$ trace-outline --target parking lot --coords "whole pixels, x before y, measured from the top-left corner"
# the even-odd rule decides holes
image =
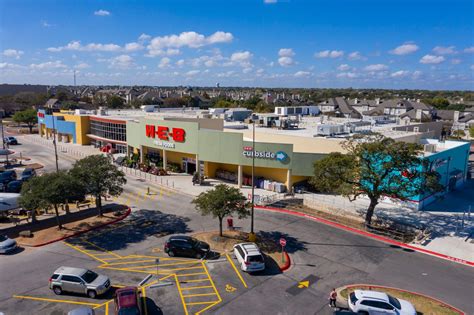
[[[419,253],[407,251],[378,241],[301,218],[256,210],[255,228],[258,233],[277,240],[283,236],[287,241],[287,249],[292,259],[292,267],[285,274],[269,267],[265,272],[251,275],[240,271],[231,253],[223,253],[214,259],[204,260],[170,257],[163,253],[164,241],[172,234],[187,234],[218,230],[218,221],[198,214],[191,203],[192,197],[165,189],[154,188],[147,195],[147,185],[129,176],[123,195],[107,202],[128,205],[132,210],[132,214],[122,222],[60,242],[38,248],[22,248],[15,253],[0,257],[0,312],[7,314],[65,314],[73,308],[86,305],[95,308],[97,314],[113,314],[113,291],[121,286],[137,286],[148,274],[153,276],[141,287],[149,314],[333,314],[328,304],[328,295],[332,288],[355,283],[369,283],[408,289],[441,299],[470,313],[474,313],[469,289],[474,281],[472,268]],[[110,277],[113,287],[108,293],[95,299],[73,294],[55,295],[48,287],[48,278],[60,266],[87,268]],[[40,146],[29,145],[29,156],[41,151],[43,162],[49,168],[54,161],[41,150]],[[235,220],[234,226],[245,230],[250,226],[248,219]],[[62,158],[59,165],[70,165],[74,160]],[[169,281],[167,286],[154,286]]]

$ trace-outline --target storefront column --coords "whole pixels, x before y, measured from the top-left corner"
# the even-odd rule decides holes
[[[243,167],[242,165],[238,165],[238,187],[241,188],[242,188],[243,176]]]
[[[126,157],[129,158],[130,156],[130,147],[128,144],[126,147]]]
[[[162,156],[163,160],[163,167],[166,171],[167,167],[167,156],[166,152],[167,154],[166,150],[163,150],[163,158]]]
[[[286,183],[288,191],[291,192],[292,188],[292,173],[291,169],[288,169],[287,172],[287,179]]]
[[[144,163],[144,148],[141,144],[140,147],[140,163]]]
[[[195,160],[196,164],[196,172],[200,175],[201,175],[200,172],[201,174],[200,169],[200,164],[198,155],[196,154]]]

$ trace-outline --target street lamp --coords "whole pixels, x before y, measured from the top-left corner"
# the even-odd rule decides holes
[[[55,153],[55,157],[56,169],[57,173],[59,171],[58,162],[58,157],[56,141],[56,134],[55,121],[55,117],[53,113],[51,113],[51,115],[53,122],[52,121],[53,127],[53,142]]]
[[[255,174],[255,121],[256,120],[252,119],[253,130],[252,143],[252,173],[251,171],[252,176],[251,185],[252,185],[251,190],[251,230],[249,236],[249,241],[254,242],[255,242],[256,238],[256,236],[254,230],[254,203],[255,199],[254,195],[255,187],[255,178],[254,180]]]

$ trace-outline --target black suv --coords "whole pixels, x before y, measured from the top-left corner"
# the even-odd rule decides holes
[[[171,257],[178,256],[183,256],[194,257],[200,259],[206,256],[210,251],[210,246],[206,243],[189,236],[183,236],[180,235],[176,236],[171,236],[166,242],[164,247],[164,251]]]

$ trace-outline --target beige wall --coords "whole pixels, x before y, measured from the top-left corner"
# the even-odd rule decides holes
[[[199,123],[199,128],[202,129],[220,130],[221,131],[223,130],[224,122],[222,119],[217,119],[199,118],[195,118],[173,117],[165,117],[162,119],[167,120],[177,121],[188,122],[195,122]]]

